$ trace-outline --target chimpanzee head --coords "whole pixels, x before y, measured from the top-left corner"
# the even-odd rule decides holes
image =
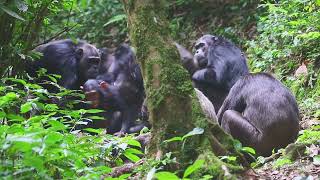
[[[78,62],[79,68],[79,75],[80,79],[83,83],[87,81],[89,79],[95,79],[98,74],[99,68],[99,64],[101,60],[100,54],[98,49],[92,45],[91,45],[87,43],[80,43],[76,48],[76,57]]]
[[[198,65],[200,68],[204,68],[207,66],[208,62],[208,55],[209,47],[212,46],[212,45],[214,41],[217,37],[216,37],[212,35],[205,35],[198,39],[195,45],[194,63]]]
[[[102,80],[93,79],[89,79],[82,87],[81,89],[83,90],[85,94],[86,100],[91,102],[92,108],[98,108],[99,106],[103,106],[104,101],[108,100],[108,96],[109,97],[112,95],[109,88],[109,84],[106,82]]]

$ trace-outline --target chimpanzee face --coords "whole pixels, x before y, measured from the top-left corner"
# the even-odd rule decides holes
[[[211,45],[213,41],[214,36],[210,35],[205,35],[198,39],[195,45],[194,63],[198,65],[201,68],[205,68],[207,66],[208,62],[208,52],[209,48]]]
[[[89,79],[94,79],[97,77],[99,69],[99,65],[101,60],[100,54],[97,48],[89,44],[85,44],[77,49],[76,52],[79,62],[79,72],[81,77],[83,81],[85,81]]]
[[[92,108],[97,108],[98,106],[103,105],[106,100],[107,102],[109,97],[113,95],[112,94],[109,88],[109,84],[106,82],[102,80],[93,79],[89,79],[82,87],[82,89],[85,94],[86,100],[91,102]]]

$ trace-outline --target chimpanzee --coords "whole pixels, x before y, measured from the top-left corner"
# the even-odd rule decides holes
[[[259,73],[257,74],[249,74],[239,79],[231,89],[220,109],[218,115],[218,120],[224,130],[243,143],[244,145],[254,147],[257,153],[257,154],[266,156],[271,154],[272,150],[284,147],[296,139],[299,129],[299,111],[296,101],[294,97],[287,88],[283,86],[280,82],[270,75],[266,73]]]
[[[194,56],[180,45],[176,44],[180,54],[184,66],[189,72],[192,78],[195,87],[204,93],[214,105],[216,113],[218,110],[218,121],[224,130],[229,133],[235,138],[239,139],[244,145],[254,147],[259,155],[269,155],[274,148],[277,149],[285,146],[289,143],[294,141],[299,130],[299,112],[295,98],[282,84],[270,75],[265,73],[253,74],[249,74],[245,58],[239,48],[223,38],[210,35],[205,35],[198,40],[195,46],[196,51]]]
[[[102,68],[101,72],[96,79],[90,79],[84,84],[83,89],[86,94],[87,99],[92,102],[93,107],[101,108],[112,113],[116,112],[121,114],[115,119],[109,119],[109,124],[107,128],[108,132],[112,134],[115,133],[119,134],[136,132],[146,124],[136,124],[135,121],[138,117],[140,112],[142,111],[145,94],[142,76],[140,68],[135,59],[134,53],[128,45],[120,45],[115,52],[114,57],[108,56],[113,59],[111,63],[112,64],[106,62],[110,60],[102,60],[102,66],[109,64],[109,67]]]
[[[48,73],[61,75],[61,79],[58,80],[58,84],[68,89],[78,89],[89,79],[95,78],[98,74],[98,69],[100,61],[100,53],[96,47],[88,43],[81,41],[75,42],[69,39],[61,40],[53,41],[43,45],[38,46],[35,50],[42,53],[43,55],[40,60],[35,61],[27,67],[27,72],[32,76],[36,76],[36,72],[39,68],[43,68],[47,69]]]
[[[236,81],[242,76],[249,73],[249,71],[246,63],[246,59],[240,49],[231,42],[221,37],[210,35],[205,35],[196,41],[195,48],[196,52],[195,52],[194,56],[184,48],[176,43],[178,49],[184,66],[189,72],[192,77],[193,82],[194,86],[204,93],[214,105],[216,112],[218,111],[222,104],[229,91]]]

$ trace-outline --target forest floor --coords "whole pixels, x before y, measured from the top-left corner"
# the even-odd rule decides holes
[[[294,162],[277,167],[275,167],[276,162],[281,156],[277,158],[267,157],[272,160],[266,163],[262,166],[258,168],[249,170],[242,174],[243,179],[262,179],[271,180],[275,179],[280,180],[292,179],[297,180],[315,180],[320,179],[320,163],[314,163],[313,157],[320,154],[320,138],[318,145],[312,144],[305,149],[310,153],[307,155],[300,155],[300,153]],[[310,129],[314,125],[319,125],[320,123],[319,119],[307,117],[304,116],[300,124],[302,130]]]

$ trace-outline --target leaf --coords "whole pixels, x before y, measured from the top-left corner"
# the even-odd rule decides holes
[[[121,14],[119,15],[113,16],[108,22],[103,25],[103,27],[105,27],[112,23],[116,22],[121,21],[127,18],[126,14]]]
[[[10,121],[23,121],[26,119],[24,117],[14,114],[8,114],[7,117]]]
[[[24,164],[28,166],[36,168],[39,171],[37,172],[42,172],[44,168],[44,162],[41,158],[37,156],[33,156],[29,155],[30,156],[25,156],[24,159]]]
[[[24,114],[25,113],[29,112],[32,108],[32,102],[28,102],[26,103],[22,105],[21,104],[20,111],[20,112]]]
[[[204,164],[204,160],[197,160],[185,170],[183,177],[184,178],[188,177],[188,176],[200,168],[202,168],[200,167]]]
[[[26,3],[20,0],[15,0],[15,4],[18,9],[23,12],[26,12],[28,9],[28,7]]]
[[[104,130],[105,129],[96,129],[90,128],[86,128],[83,130],[93,133],[101,134]]]
[[[126,150],[126,151],[122,154],[130,160],[134,162],[136,162],[140,160],[140,158],[136,155],[132,153],[131,152]]]
[[[128,139],[130,140],[126,141],[127,144],[132,146],[141,147],[141,146],[140,142],[134,139]]]
[[[319,166],[320,164],[320,155],[317,155],[313,157],[313,164]]]
[[[87,113],[97,113],[104,112],[104,110],[96,109],[91,109],[89,110],[84,111]]]
[[[90,116],[86,118],[89,118],[87,119],[96,120],[103,120],[106,118],[99,116]]]
[[[44,108],[46,111],[55,111],[59,109],[59,107],[55,104],[46,104]]]
[[[134,154],[143,154],[141,151],[133,148],[129,148],[125,150],[128,152]]]
[[[7,78],[4,80],[9,80],[13,82],[19,83],[25,86],[27,85],[26,81],[21,79]]]
[[[161,171],[163,172],[159,172],[155,174],[155,177],[159,178],[157,179],[160,180],[179,180],[179,177],[177,176],[173,173],[165,171]]]
[[[197,127],[195,128],[191,131],[182,137],[182,141],[183,140],[188,137],[195,135],[203,134],[204,133],[204,129]]]
[[[55,120],[51,120],[48,122],[51,126],[50,130],[51,129],[56,131],[65,130],[67,129],[67,125],[64,124],[59,121]]]
[[[164,141],[164,143],[167,143],[175,141],[182,141],[182,137],[174,137],[170,139]]]
[[[9,15],[23,21],[25,21],[25,19],[24,19],[16,13],[12,11],[3,5],[0,4],[0,9],[1,9]]]
[[[254,149],[250,147],[243,147],[241,150],[245,152],[247,152],[251,154],[255,155],[256,153]]]
[[[45,144],[48,145],[52,145],[56,143],[57,142],[61,141],[63,139],[63,135],[57,132],[52,132],[48,134],[47,134],[44,139]]]
[[[148,172],[146,180],[152,180],[153,177],[156,171],[156,168],[154,167]]]

